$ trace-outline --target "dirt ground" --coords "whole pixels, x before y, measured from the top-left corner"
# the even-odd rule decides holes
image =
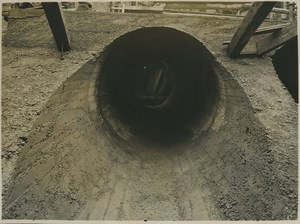
[[[2,163],[3,219],[82,219],[131,220],[225,220],[244,220],[297,219],[298,195],[298,152],[297,133],[298,120],[297,107],[287,90],[281,83],[274,70],[271,59],[273,52],[260,58],[229,59],[226,55],[226,49],[221,43],[230,39],[241,20],[220,18],[206,17],[191,17],[167,15],[105,14],[86,12],[65,12],[71,38],[72,49],[63,59],[57,50],[44,15],[35,17],[9,20],[8,29],[3,36],[2,51]],[[166,26],[182,30],[199,39],[217,60],[221,79],[224,84],[225,111],[221,126],[203,136],[195,146],[164,152],[148,147],[137,150],[115,140],[96,113],[91,93],[98,71],[88,72],[96,67],[97,61],[85,63],[94,58],[98,60],[98,54],[117,37],[135,29],[150,26]]]

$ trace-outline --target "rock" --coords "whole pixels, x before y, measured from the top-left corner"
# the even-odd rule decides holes
[[[19,140],[21,145],[26,145],[24,144],[28,143],[28,141],[29,141],[27,137],[23,136],[22,136],[18,138],[20,139]]]
[[[27,104],[30,106],[33,106],[37,104],[37,102],[32,102]]]
[[[228,209],[232,208],[231,204],[227,203],[226,206],[227,210]]]

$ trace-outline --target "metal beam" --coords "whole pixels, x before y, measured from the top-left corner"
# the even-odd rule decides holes
[[[62,51],[69,51],[70,49],[70,41],[65,22],[62,10],[62,7],[60,3],[56,2],[42,2],[42,5],[46,15],[49,24],[56,43],[59,50]]]
[[[296,20],[289,25],[279,30],[274,32],[266,37],[264,39],[257,43],[257,50],[258,55],[261,55],[271,51],[284,44],[284,43],[297,36],[297,25]]]
[[[235,33],[227,49],[228,53],[229,56],[233,58],[238,57],[243,49],[257,29],[261,24],[276,4],[276,2],[254,2]]]

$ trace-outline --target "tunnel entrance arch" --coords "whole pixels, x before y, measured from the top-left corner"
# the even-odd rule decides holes
[[[215,71],[213,56],[200,41],[188,34],[173,28],[165,27],[150,27],[136,30],[122,35],[105,48],[102,55],[100,72],[97,83],[97,97],[99,112],[112,131],[123,139],[132,138],[166,144],[173,144],[193,138],[194,134],[208,129],[214,119],[219,98],[219,85],[218,76]]]

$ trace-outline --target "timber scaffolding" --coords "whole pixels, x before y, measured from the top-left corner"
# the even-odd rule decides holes
[[[252,4],[251,2],[199,2],[195,1],[191,2],[187,1],[186,2],[170,1],[166,2],[162,1],[146,3],[133,1],[127,2],[112,2],[110,5],[110,12],[119,12],[123,13],[128,12],[147,12],[168,14],[169,13],[175,14],[179,13],[182,14],[205,15],[215,15],[230,16],[243,17],[246,15]],[[295,20],[296,12],[296,3],[281,2],[277,2],[275,7],[273,7],[267,18],[272,20],[274,19],[287,20],[291,21]]]
[[[238,28],[230,41],[224,41],[222,45],[228,45],[227,50],[229,57],[234,58],[244,55],[255,55],[260,56],[273,50],[281,46],[287,42],[297,37],[297,25],[294,14],[294,9],[293,12],[293,21],[287,22],[273,26],[265,27],[258,29],[259,27],[271,12],[278,3],[276,2],[254,2],[250,7],[242,22]],[[57,2],[43,2],[42,4],[46,15],[55,40],[58,48],[61,52],[70,50],[71,46],[66,25],[64,21],[62,6]],[[245,47],[253,36],[262,35],[266,35],[258,41],[254,41],[254,46],[252,42],[251,51],[242,52]],[[286,12],[281,10],[280,13]]]
[[[244,17],[247,13],[251,6],[251,2],[201,2],[193,1],[191,2],[187,1],[183,2],[173,1],[154,1],[156,2],[122,1],[118,2],[115,1],[111,2],[63,2],[61,3],[63,10],[89,10],[101,12],[115,12],[119,13],[134,12],[145,12],[166,14],[203,15],[221,16]],[[272,20],[292,21],[295,20],[297,8],[295,2],[277,2],[269,14],[266,18]],[[20,6],[21,3],[2,3],[2,16],[7,17],[8,13],[11,9],[28,8],[32,7],[35,8],[41,8],[41,3],[23,4]],[[86,6],[85,9],[79,6]]]
[[[229,43],[227,50],[228,54],[231,58],[235,58],[241,56],[242,51],[248,43],[252,36],[260,34],[268,34],[267,36],[260,40],[256,42],[251,52],[245,53],[247,54],[256,55],[260,56],[273,50],[281,46],[294,38],[297,38],[297,22],[292,20],[290,24],[281,24],[277,26],[266,27],[257,31],[257,29],[262,23],[266,18],[273,8],[278,2],[254,2],[240,25]]]

